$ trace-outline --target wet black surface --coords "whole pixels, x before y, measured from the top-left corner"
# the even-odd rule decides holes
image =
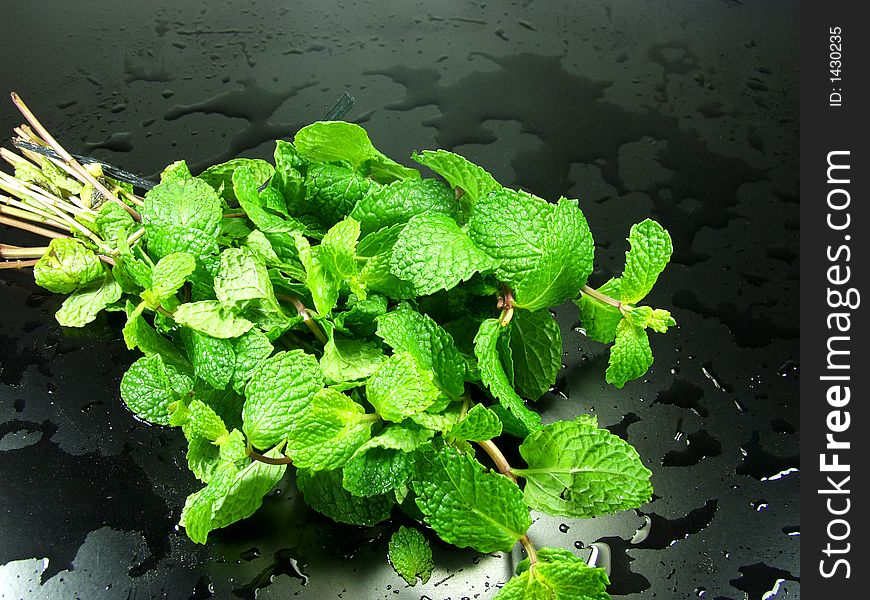
[[[798,427],[797,2],[672,1],[667,3],[451,2],[369,4],[273,3],[117,3],[105,1],[80,4],[45,2],[19,6],[0,22],[4,90],[16,89],[67,147],[148,175],[178,157],[200,167],[240,154],[269,157],[272,141],[321,116],[346,88],[359,100],[349,118],[364,124],[381,149],[400,160],[415,149],[442,147],[457,150],[490,169],[502,182],[526,187],[546,197],[579,197],[598,243],[596,284],[620,267],[629,225],[651,214],[672,231],[676,257],[649,301],[673,308],[680,328],[653,340],[656,362],[647,378],[620,391],[604,385],[605,353],[577,333],[575,310],[560,309],[567,352],[556,392],[539,403],[547,421],[593,411],[604,426],[634,444],[654,474],[656,497],[638,511],[580,522],[540,517],[529,532],[535,542],[610,557],[614,595],[630,598],[798,598]],[[287,480],[255,516],[214,535],[205,547],[193,545],[175,526],[185,497],[198,486],[186,471],[181,434],[142,425],[121,407],[117,389],[122,372],[136,357],[124,349],[115,318],[102,319],[84,331],[61,330],[52,317],[60,301],[36,287],[29,274],[3,271],[0,294],[0,598],[491,598],[518,558],[454,550],[434,540],[438,568],[427,586],[410,588],[393,574],[384,557],[392,524],[370,529],[336,526],[305,508]],[[0,130],[8,132],[19,121],[4,103]],[[26,240],[4,230],[3,239]]]

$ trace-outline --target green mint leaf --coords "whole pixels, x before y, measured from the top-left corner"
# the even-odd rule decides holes
[[[344,465],[359,447],[370,439],[373,419],[366,415],[364,408],[342,393],[325,388],[318,391],[313,397],[307,408],[297,416],[285,452],[297,467],[314,471],[338,469]]]
[[[433,432],[437,432],[444,433],[450,430],[461,418],[461,403],[454,402],[449,404],[439,412],[433,412],[437,408],[437,403],[425,411],[411,415],[410,419],[412,422]]]
[[[182,304],[173,312],[173,318],[178,324],[183,325],[212,337],[224,339],[237,337],[254,327],[252,322],[231,313],[224,308],[219,301],[205,300],[197,302]]]
[[[667,231],[655,221],[648,219],[631,227],[629,239],[631,249],[626,252],[626,264],[625,269],[620,279],[620,300],[625,303],[633,304],[644,298],[653,287],[659,275],[664,269],[670,259],[673,248],[671,239]]]
[[[269,448],[288,438],[299,414],[305,410],[315,393],[323,387],[323,378],[316,358],[300,350],[294,350],[287,352],[280,352],[262,362],[254,373],[245,390],[246,399],[242,413],[244,424],[244,432],[252,444],[258,448]]]
[[[295,135],[293,144],[300,155],[311,162],[331,163],[340,162],[345,163],[355,170],[359,169],[362,164],[372,158],[377,153],[365,130],[358,125],[340,121],[320,121],[302,128]]]
[[[232,341],[235,358],[232,379],[232,388],[239,393],[243,393],[246,385],[261,362],[272,354],[273,346],[266,335],[256,330],[252,329]]]
[[[644,329],[649,328],[659,333],[665,333],[669,327],[674,326],[676,322],[671,315],[669,311],[662,309],[654,309],[648,306],[641,306],[637,307],[629,307],[625,309],[624,316],[627,322],[636,327]]]
[[[338,383],[363,380],[375,373],[386,358],[381,348],[375,343],[355,338],[346,338],[331,331],[320,362],[321,369],[327,383]]]
[[[451,217],[436,213],[425,213],[411,218],[399,236],[393,248],[390,263],[391,273],[397,277],[413,284],[418,295],[429,295],[441,290],[449,290],[478,272],[486,272],[495,269],[498,263],[477,247]]]
[[[96,215],[95,220],[98,232],[103,239],[111,244],[115,244],[119,236],[122,235],[126,238],[129,231],[135,230],[136,224],[129,213],[119,205],[113,202],[104,202],[100,207]]]
[[[165,363],[159,354],[140,358],[132,364],[122,378],[120,386],[121,396],[127,406],[136,416],[145,421],[162,425],[170,425],[169,405],[189,393],[193,383],[189,378],[173,366]]]
[[[223,199],[229,202],[236,200],[233,191],[232,177],[235,170],[242,167],[246,168],[258,182],[263,183],[273,176],[275,169],[266,161],[261,159],[241,158],[235,158],[223,163],[210,166],[196,177],[208,183]]]
[[[168,254],[159,260],[152,271],[152,283],[150,289],[159,305],[177,292],[196,268],[196,261],[194,256],[185,252]]]
[[[108,269],[104,268],[104,277],[101,282],[93,283],[86,287],[80,288],[65,299],[61,307],[54,316],[60,325],[70,327],[82,327],[93,321],[99,312],[118,301],[121,297],[123,291]]]
[[[576,297],[592,270],[593,242],[586,220],[575,201],[561,199],[556,206],[524,192],[504,189],[488,194],[476,203],[469,220],[468,233],[475,244],[501,263],[495,276],[513,289],[517,306],[532,311],[560,304],[570,298]]]
[[[645,374],[654,361],[647,333],[644,329],[631,324],[628,320],[624,319],[618,325],[614,344],[611,349],[608,367],[606,373],[606,381],[618,388],[622,388],[626,382],[640,377]]]
[[[374,437],[361,447],[360,451],[370,448],[380,448],[400,450],[405,453],[413,451],[428,443],[433,437],[433,431],[418,426],[413,423],[407,422],[399,424],[390,424],[381,431],[378,435]]]
[[[472,407],[464,417],[448,431],[450,436],[474,442],[485,441],[501,435],[503,427],[501,422],[497,414],[483,406],[478,404]]]
[[[216,297],[224,307],[233,310],[245,309],[252,301],[262,300],[273,308],[277,307],[273,289],[265,263],[251,251],[245,248],[228,248],[221,253],[219,270],[214,281],[214,286]]]
[[[34,266],[34,277],[37,284],[44,288],[56,293],[67,294],[103,278],[104,271],[102,262],[96,254],[79,241],[72,238],[57,238],[51,240],[47,251]]]
[[[391,251],[405,226],[405,223],[398,223],[387,227],[383,228],[369,234],[360,241],[357,248],[357,255],[363,257],[370,257]]]
[[[223,421],[213,409],[198,399],[194,399],[187,403],[181,402],[175,403],[175,407],[170,414],[170,426],[181,426],[187,439],[198,437],[213,441],[230,435]]]
[[[257,180],[254,174],[247,167],[240,167],[234,171],[232,177],[234,194],[243,210],[256,227],[263,232],[292,245],[292,241],[288,234],[305,231],[306,227],[300,222],[294,219],[281,217],[270,212],[264,208],[265,202],[257,188],[262,182]],[[268,188],[264,192],[273,191]]]
[[[304,183],[305,189],[304,200],[297,209],[297,214],[309,214],[315,216],[328,227],[340,221],[351,212],[354,207],[376,184],[369,179],[345,167],[327,164],[314,164],[308,167]]]
[[[274,189],[283,197],[287,205],[294,214],[300,214],[299,203],[304,196],[304,179],[301,172],[305,170],[305,161],[300,157],[292,144],[283,140],[277,140],[274,153],[275,171],[269,183],[269,188]]]
[[[617,327],[623,318],[622,312],[614,306],[602,302],[584,294],[574,302],[580,310],[580,321],[586,336],[595,341],[603,343],[610,343],[615,339]],[[612,279],[597,290],[612,297],[618,296],[619,284],[618,280]]]
[[[305,283],[312,296],[316,312],[323,316],[330,315],[338,300],[342,281],[331,271],[327,269],[320,257],[318,247],[312,248],[306,238],[300,234],[295,234],[295,240],[300,259],[306,271],[306,279]]]
[[[423,367],[434,371],[434,382],[440,389],[453,398],[458,398],[464,393],[466,368],[466,363],[456,347],[452,337],[430,317],[408,308],[401,308],[378,317],[376,334],[397,352],[407,352],[413,355]]]
[[[327,231],[318,247],[318,257],[325,269],[332,273],[337,280],[347,282],[352,290],[359,298],[364,300],[366,295],[364,288],[359,285],[357,278],[359,270],[356,260],[356,246],[360,233],[359,223],[353,219],[347,218],[337,223]]]
[[[206,286],[210,293],[211,285],[211,277],[217,272],[219,249],[216,238],[213,234],[190,228],[168,224],[152,224],[145,224],[147,248],[150,256],[156,260],[177,252],[185,252],[195,257],[197,262],[197,268],[191,278],[195,292],[197,284]]]
[[[496,600],[530,600],[534,599],[557,600],[610,600],[610,595],[605,591],[610,582],[604,569],[590,567],[580,558],[563,549],[541,548],[538,552],[538,562],[531,568],[522,564],[518,568],[519,574],[508,582],[495,597]]]
[[[400,279],[392,274],[390,269],[391,253],[387,252],[369,258],[360,273],[359,280],[368,290],[380,293],[390,298],[397,299],[410,299],[416,297],[415,286],[411,283]]]
[[[360,222],[362,234],[365,236],[380,229],[409,221],[413,216],[429,212],[454,217],[458,215],[459,207],[452,190],[440,182],[432,179],[406,179],[378,188],[372,188],[368,194],[359,200],[349,215]]]
[[[388,547],[388,558],[396,573],[411,586],[416,585],[418,575],[424,585],[428,582],[434,569],[434,564],[431,547],[423,534],[418,529],[401,526],[391,537]]]
[[[563,348],[560,328],[548,310],[543,309],[533,312],[519,310],[515,312],[510,324],[510,352],[512,359],[513,380],[516,391],[522,397],[537,400],[553,386],[561,366]]]
[[[436,401],[439,395],[439,389],[433,384],[433,370],[423,367],[414,355],[406,352],[399,352],[389,357],[369,379],[366,385],[367,398],[384,420],[399,422],[412,415],[424,411]]]
[[[160,178],[161,182],[169,182],[190,180],[193,177],[185,160],[178,160],[165,167],[161,173]]]
[[[425,151],[413,154],[412,159],[442,176],[452,187],[462,189],[470,200],[472,204],[482,197],[491,192],[500,190],[502,186],[484,169],[461,156],[448,151],[439,149],[434,151]]]
[[[348,309],[336,315],[334,321],[336,330],[346,335],[351,335],[368,338],[374,335],[377,325],[376,318],[386,313],[388,304],[387,300],[384,296],[376,294],[367,295],[366,299],[348,303]]]
[[[520,452],[528,465],[527,469],[514,469],[514,473],[526,479],[524,494],[526,503],[532,508],[550,515],[586,518],[638,507],[650,500],[652,494],[651,473],[642,463],[637,451],[625,441],[606,430],[598,428],[590,419],[581,417],[573,421],[557,421],[530,435],[520,447]]]
[[[197,543],[205,543],[210,532],[251,516],[260,506],[264,497],[280,481],[286,469],[286,465],[271,465],[260,462],[253,462],[240,471],[233,462],[224,462],[215,472],[205,488],[189,496],[182,511],[181,522],[191,540]],[[276,459],[281,454],[273,450],[266,454]]]
[[[446,447],[438,451],[423,452],[418,460],[419,472],[412,485],[417,496],[416,502],[426,521],[443,540],[460,548],[471,547],[481,552],[509,551],[531,526],[531,518],[519,488],[506,476],[487,470],[471,456],[466,455],[451,447]]]
[[[520,429],[522,437],[540,428],[540,416],[526,408],[522,400],[517,394],[510,383],[499,355],[498,346],[500,336],[505,328],[502,328],[498,319],[487,319],[481,323],[478,333],[474,340],[474,351],[478,361],[478,366],[482,381],[502,406],[515,420]]]
[[[205,381],[215,389],[223,391],[232,379],[236,360],[232,340],[226,339],[219,339],[191,329],[183,329],[182,335],[189,358],[194,368],[195,375]]]
[[[164,226],[198,230],[215,239],[219,233],[222,214],[220,197],[206,182],[193,178],[171,180],[162,182],[146,193],[141,211],[143,224],[147,232],[151,226]]]
[[[370,497],[361,497],[353,495],[342,487],[342,474],[340,470],[312,472],[301,468],[297,473],[296,485],[302,493],[306,504],[313,509],[338,522],[354,525],[371,526],[388,519],[395,501],[391,495],[385,495]]]
[[[376,447],[362,448],[344,465],[342,484],[345,490],[356,496],[370,497],[387,494],[406,485],[413,475],[415,470],[415,463],[414,454],[395,449]]]

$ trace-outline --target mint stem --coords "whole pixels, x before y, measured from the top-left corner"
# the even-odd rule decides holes
[[[325,335],[316,322],[314,322],[308,310],[298,298],[289,295],[277,294],[276,299],[292,303],[296,309],[298,314],[302,317],[304,323],[320,342],[324,344],[328,343],[328,340]]]
[[[582,293],[591,297],[592,298],[621,310],[624,306],[622,302],[615,299],[592,288],[587,285],[583,285],[581,289]]]
[[[510,322],[514,313],[514,304],[515,300],[512,289],[503,283],[501,285],[501,294],[500,294],[497,306],[502,309],[502,311],[499,322],[502,327],[506,327]]]
[[[248,447],[247,453],[250,458],[256,461],[272,465],[287,465],[292,464],[292,460],[288,457],[272,458],[259,453]]]
[[[536,563],[538,559],[536,550],[530,539],[526,533],[521,539],[520,537],[520,542],[527,554],[530,562],[530,567]]]

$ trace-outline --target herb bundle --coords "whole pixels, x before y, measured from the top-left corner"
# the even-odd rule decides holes
[[[82,166],[49,135],[16,95],[12,97],[32,126],[16,128],[20,153],[1,152],[16,174],[0,174],[0,222],[50,238],[47,248],[0,246],[1,268],[32,266],[37,284],[67,296],[55,318],[64,326],[85,327],[103,310],[125,312],[124,342],[142,353],[122,378],[119,393],[130,410],[143,421],[181,429],[188,442],[187,465],[204,486],[186,500],[180,522],[193,542],[205,543],[210,532],[252,515],[292,463],[298,488],[309,506],[340,523],[371,527],[399,509],[421,524],[420,528],[398,527],[389,543],[389,562],[409,584],[427,580],[434,566],[425,531],[431,530],[447,543],[484,552],[509,551],[518,541],[529,555],[496,598],[606,598],[607,575],[562,548],[535,548],[528,535],[532,510],[566,517],[592,517],[640,506],[651,498],[650,472],[632,447],[586,415],[545,425],[526,402],[540,399],[555,382],[563,354],[561,332],[549,309],[573,299],[587,337],[612,345],[606,379],[617,388],[645,373],[653,361],[647,331],[664,332],[675,323],[668,311],[640,304],[671,257],[671,238],[657,222],[648,219],[631,228],[623,273],[595,290],[585,284],[593,268],[593,237],[576,200],[545,201],[529,193],[504,188],[481,167],[445,150],[423,151],[411,158],[441,177],[429,179],[376,151],[362,127],[341,121],[319,121],[300,130],[292,142],[277,140],[273,163],[240,157],[193,176],[183,161],[170,164],[144,198],[94,165]],[[524,465],[510,465],[497,445],[518,443]]]

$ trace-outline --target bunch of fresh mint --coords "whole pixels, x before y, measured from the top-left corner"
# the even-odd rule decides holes
[[[433,572],[432,555],[424,531],[432,530],[447,543],[484,552],[509,551],[519,541],[529,555],[497,598],[606,598],[607,575],[564,549],[535,548],[527,536],[533,510],[566,517],[592,517],[639,506],[651,498],[650,474],[633,447],[586,416],[547,424],[525,404],[543,396],[555,382],[563,352],[560,329],[548,309],[574,299],[587,336],[613,345],[606,379],[617,387],[644,374],[653,361],[646,329],[662,332],[675,323],[667,311],[636,305],[648,293],[671,256],[671,239],[659,224],[648,219],[631,229],[623,274],[596,290],[585,285],[593,267],[593,238],[576,199],[549,203],[528,193],[504,188],[484,169],[449,151],[425,151],[412,158],[444,178],[428,179],[376,151],[362,127],[343,122],[317,122],[299,131],[292,143],[278,140],[273,165],[258,159],[234,159],[193,177],[183,162],[171,164],[141,202],[124,186],[104,177],[128,206],[106,201],[84,205],[71,236],[55,238],[34,268],[37,284],[68,296],[56,316],[62,326],[85,326],[102,310],[125,311],[124,340],[143,353],[121,379],[121,396],[134,415],[152,424],[180,427],[188,441],[187,464],[205,487],[188,497],[180,519],[191,540],[204,544],[210,532],[250,516],[293,464],[298,488],[309,506],[340,523],[371,527],[399,509],[420,523],[420,529],[398,527],[389,543],[389,560],[409,585]],[[44,160],[21,170],[20,178],[66,198],[82,192],[57,187],[66,176]],[[518,444],[525,465],[511,467],[494,441]]]

